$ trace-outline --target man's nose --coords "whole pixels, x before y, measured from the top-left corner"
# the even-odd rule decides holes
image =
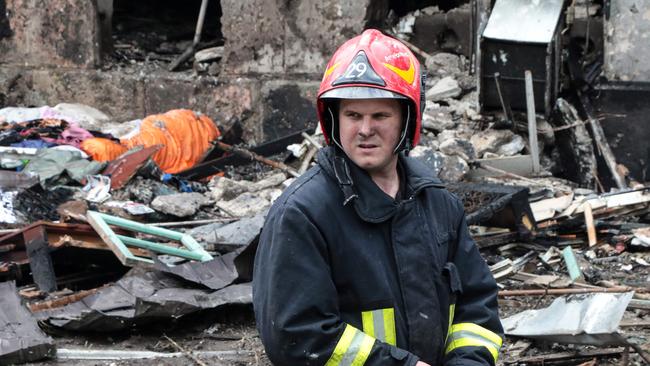
[[[370,117],[364,117],[361,123],[359,130],[359,134],[362,136],[369,136],[372,134],[373,130],[372,121]]]

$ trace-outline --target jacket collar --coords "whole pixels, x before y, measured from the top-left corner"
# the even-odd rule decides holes
[[[337,182],[343,193],[344,198],[343,205],[352,204],[360,218],[368,222],[376,223],[385,221],[391,218],[399,208],[399,203],[385,193],[376,185],[365,171],[357,166],[342,152],[329,145],[318,152],[318,164]],[[416,196],[424,187],[444,187],[440,180],[436,178],[430,170],[417,160],[408,158],[400,154],[399,158],[407,179],[405,191],[407,198]]]

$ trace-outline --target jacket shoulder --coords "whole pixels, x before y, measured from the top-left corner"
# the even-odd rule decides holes
[[[325,206],[332,202],[342,202],[340,189],[320,166],[314,166],[294,181],[273,204],[269,215],[290,207],[296,208],[305,213],[315,213]]]

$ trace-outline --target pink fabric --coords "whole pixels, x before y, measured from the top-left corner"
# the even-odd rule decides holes
[[[67,128],[62,132],[58,139],[49,139],[43,138],[43,140],[56,143],[60,145],[70,145],[79,148],[82,141],[94,137],[92,134],[75,123],[69,123]]]

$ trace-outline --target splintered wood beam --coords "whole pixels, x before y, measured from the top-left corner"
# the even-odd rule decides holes
[[[593,109],[587,96],[579,92],[578,93],[584,110],[588,119],[589,125],[598,151],[603,158],[614,181],[619,189],[623,189],[627,188],[624,177],[620,175],[617,169],[617,164],[616,159],[606,139],[605,134],[600,123],[593,115],[592,111]]]
[[[80,291],[70,295],[61,297],[56,299],[28,304],[28,308],[33,312],[37,312],[46,310],[50,309],[59,308],[68,304],[79,301],[84,298],[95,293],[104,288],[108,286],[108,285],[97,288],[86,290]]]
[[[633,291],[627,287],[621,287],[619,288],[575,288],[553,289],[540,289],[518,290],[503,290],[498,292],[499,297],[535,296],[556,295],[582,294],[587,293],[623,293]]]
[[[537,134],[537,128],[534,97],[532,74],[530,70],[525,70],[525,83],[527,107],[528,122],[529,142],[533,165],[533,169],[534,173],[539,173],[540,171],[539,148]]]
[[[619,355],[625,352],[625,348],[620,347],[618,348],[601,349],[591,350],[582,350],[570,352],[562,352],[524,357],[508,360],[504,360],[504,364],[544,364],[553,361],[562,361],[577,360],[587,358],[611,356]]]
[[[230,152],[234,154],[238,155],[251,160],[255,160],[270,166],[274,168],[285,172],[295,177],[299,177],[300,175],[298,172],[283,163],[271,160],[255,153],[249,150],[239,147],[231,145],[226,144],[220,141],[214,141],[215,146],[224,151]]]
[[[584,203],[584,214],[585,222],[587,230],[588,238],[589,247],[593,247],[597,242],[596,232],[594,224],[594,220],[591,205],[588,203]]]

